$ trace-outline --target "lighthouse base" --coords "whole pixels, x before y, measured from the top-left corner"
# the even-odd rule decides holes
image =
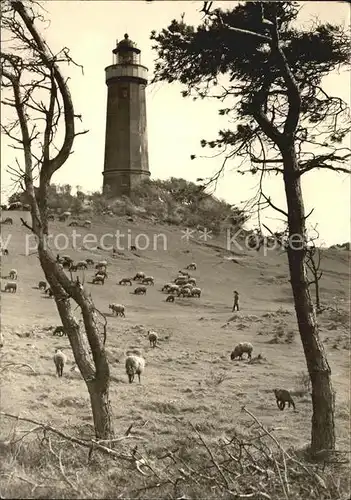
[[[150,177],[150,172],[141,170],[137,171],[123,171],[120,170],[116,171],[104,171],[103,174],[104,179],[103,182],[103,194],[108,198],[112,198],[124,196],[130,197],[132,193],[134,188],[142,181]]]

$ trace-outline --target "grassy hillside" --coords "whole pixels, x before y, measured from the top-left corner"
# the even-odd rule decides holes
[[[302,448],[310,439],[311,402],[306,380],[306,367],[296,324],[288,275],[286,255],[278,251],[227,251],[225,236],[207,241],[185,241],[180,228],[155,225],[144,220],[102,217],[94,220],[90,230],[79,228],[81,234],[94,233],[98,236],[118,230],[131,236],[133,245],[136,234],[145,233],[152,241],[155,234],[163,234],[168,242],[166,251],[161,236],[157,239],[158,247],[130,252],[126,245],[115,260],[110,252],[72,248],[59,251],[77,260],[87,258],[108,260],[108,278],[104,286],[88,284],[94,270],[85,271],[85,285],[91,292],[98,309],[108,316],[107,348],[111,365],[111,398],[116,434],[121,437],[132,423],[134,432],[117,447],[120,452],[138,444],[138,449],[154,459],[176,448],[190,467],[195,467],[197,445],[188,437],[194,434],[190,424],[195,424],[208,443],[214,446],[219,439],[244,431],[252,420],[241,408],[245,405],[266,427],[275,429],[275,435],[284,447]],[[35,288],[43,276],[36,254],[25,255],[25,238],[29,233],[18,220],[27,213],[8,212],[14,220],[14,226],[2,226],[2,243],[11,235],[8,246],[9,256],[2,256],[2,290],[10,268],[16,268],[19,274],[17,294],[2,293],[1,326],[3,334],[1,411],[46,422],[72,435],[90,436],[93,428],[87,391],[79,373],[71,370],[73,358],[67,337],[55,338],[47,328],[61,324],[54,301]],[[1,436],[1,494],[6,498],[111,498],[132,495],[133,489],[144,486],[145,478],[128,473],[122,464],[97,457],[87,465],[87,453],[62,442],[54,445],[62,450],[62,462],[66,476],[60,470],[57,458],[30,434],[26,445],[6,446],[14,421],[3,417]],[[318,317],[332,371],[336,400],[337,445],[344,450],[349,446],[349,314],[348,276],[349,251],[324,250],[322,261],[321,301],[331,307]],[[202,290],[201,299],[176,299],[174,303],[166,303],[161,287],[176,276],[178,271],[194,260],[198,269],[191,272]],[[124,367],[125,351],[132,347],[142,350],[147,361],[141,384],[128,384]],[[117,285],[120,278],[133,276],[139,270],[155,277],[155,287],[149,287],[146,296],[131,295],[132,287]],[[264,358],[256,363],[230,360],[230,352],[239,341],[250,341],[254,347],[253,356],[260,354]],[[297,410],[278,411],[272,390],[277,387],[293,390]],[[64,349],[69,361],[62,379],[56,378],[52,357],[56,347]],[[187,498],[216,498],[215,486],[187,491]],[[126,318],[110,317],[108,305],[112,302],[125,304]],[[52,222],[50,228],[53,235],[73,233],[66,223]],[[151,327],[160,335],[159,348],[150,349],[146,334]],[[156,489],[139,492],[139,498],[171,498],[165,493]],[[240,312],[231,313],[233,289],[240,293]],[[27,426],[20,423],[16,427],[17,436]],[[305,498],[302,491],[292,498]],[[30,365],[19,367],[18,362]]]

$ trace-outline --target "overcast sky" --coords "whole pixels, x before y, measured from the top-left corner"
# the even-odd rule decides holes
[[[77,138],[74,147],[74,154],[53,178],[53,182],[80,185],[84,191],[101,190],[104,158],[104,147],[107,92],[104,68],[112,63],[112,50],[126,32],[141,50],[141,63],[149,68],[149,74],[151,78],[156,53],[151,48],[150,31],[159,31],[184,12],[186,22],[197,25],[201,19],[201,1],[157,1],[149,3],[144,1],[57,1],[51,0],[44,3],[50,23],[44,35],[55,53],[64,46],[69,47],[75,60],[84,66],[84,75],[73,67],[65,68],[65,74],[71,78],[70,85],[76,112],[83,114],[83,127],[89,129],[89,134]],[[226,118],[218,116],[218,103],[211,100],[194,101],[181,97],[182,86],[164,83],[147,87],[147,112],[150,171],[152,178],[182,177],[191,181],[210,175],[221,164],[222,159],[211,160],[203,159],[190,160],[190,154],[205,154],[199,143],[202,138],[215,139],[219,128],[227,128]],[[311,224],[318,223],[322,241],[329,245],[336,242],[343,242],[350,239],[350,180],[347,175],[316,171],[303,176],[303,190],[306,212],[315,209],[310,219]],[[258,178],[250,174],[243,176],[230,171],[230,163],[225,178],[219,184],[215,195],[237,205],[253,196]],[[300,18],[305,25],[317,17],[322,21],[348,25],[350,21],[350,8],[346,2],[309,2],[303,4]],[[325,88],[350,103],[350,74],[346,72],[329,77]],[[265,191],[279,207],[285,208],[285,197],[282,177],[272,176],[265,181]],[[10,182],[4,168],[14,160],[13,151],[2,144],[2,193],[6,192]],[[272,219],[281,216],[268,211],[264,222],[274,228],[282,226],[280,222]],[[215,2],[219,6],[230,8],[236,2]]]

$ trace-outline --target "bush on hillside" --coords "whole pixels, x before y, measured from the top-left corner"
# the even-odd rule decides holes
[[[154,180],[146,179],[136,185],[130,198],[124,196],[112,199],[105,196],[99,192],[88,194],[78,189],[76,195],[72,195],[72,189],[70,185],[50,185],[48,192],[48,208],[52,211],[58,213],[70,210],[74,216],[80,216],[83,212],[95,215],[109,214],[119,216],[131,216],[136,215],[146,218],[152,218],[162,223],[181,225],[191,228],[206,229],[217,235],[225,227],[240,228],[248,218],[244,212],[238,209],[206,192],[203,186],[181,179],[172,177],[166,180]],[[22,201],[23,193],[12,195],[9,201]]]

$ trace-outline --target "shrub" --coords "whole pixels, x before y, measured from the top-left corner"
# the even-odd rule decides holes
[[[166,180],[154,180],[146,179],[141,181],[134,186],[130,198],[124,196],[112,199],[99,192],[88,194],[84,193],[78,185],[76,195],[72,195],[72,189],[70,185],[50,185],[48,192],[48,208],[52,211],[61,212],[70,210],[74,216],[78,216],[85,211],[90,211],[96,215],[101,215],[107,212],[111,212],[115,215],[122,216],[138,215],[142,217],[154,217],[161,222],[195,228],[206,229],[214,234],[218,234],[225,228],[234,228],[235,231],[242,226],[248,217],[243,211],[205,192],[205,187],[179,178],[172,177]],[[22,193],[15,193],[9,201],[21,200]]]

